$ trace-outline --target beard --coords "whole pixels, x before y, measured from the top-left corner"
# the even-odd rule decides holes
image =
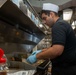
[[[51,19],[49,20],[48,20],[47,24],[50,28],[54,25],[54,21]]]

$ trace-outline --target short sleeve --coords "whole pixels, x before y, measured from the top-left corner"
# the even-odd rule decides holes
[[[56,44],[65,45],[66,39],[67,28],[65,24],[60,22],[59,22],[55,24],[52,29],[52,45]]]

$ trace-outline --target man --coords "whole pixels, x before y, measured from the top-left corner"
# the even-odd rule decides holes
[[[52,27],[52,46],[46,49],[42,50],[38,50],[32,53],[27,59],[28,62],[32,64],[33,63],[34,63],[39,59],[50,59],[52,62],[52,75],[76,75],[76,48],[75,44],[76,46],[75,36],[74,32],[71,26],[72,25],[70,25],[65,21],[64,21],[60,18],[58,17],[58,13],[59,7],[57,5],[50,3],[44,3],[43,5],[43,9],[41,13],[41,16],[44,23],[50,27]]]

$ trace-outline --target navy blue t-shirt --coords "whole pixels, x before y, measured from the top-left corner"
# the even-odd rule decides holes
[[[56,45],[54,44],[59,45],[63,45],[64,46],[64,50],[62,54],[63,55],[61,55],[56,58],[52,60],[51,60],[53,65],[57,66],[61,64],[62,65],[64,63],[70,63],[75,61],[76,59],[76,48],[75,44],[76,46],[76,41],[75,34],[70,24],[63,20],[59,18],[53,26],[52,29],[52,45]]]

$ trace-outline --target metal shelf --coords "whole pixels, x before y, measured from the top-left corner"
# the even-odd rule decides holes
[[[32,34],[40,39],[42,39],[45,35],[35,24],[32,20],[19,9],[14,3],[9,0],[7,1],[6,2],[0,9],[0,19],[5,21],[15,26],[19,25],[17,26],[20,28],[24,28],[25,30],[28,29],[26,30],[32,33]]]

